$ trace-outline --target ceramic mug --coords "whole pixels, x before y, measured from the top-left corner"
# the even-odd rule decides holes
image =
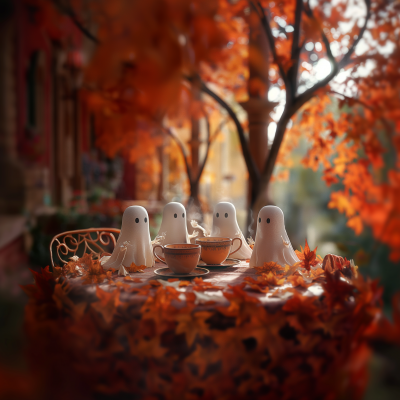
[[[201,259],[207,264],[212,264],[214,265],[223,263],[229,256],[237,252],[242,246],[242,240],[239,238],[235,238],[232,240],[231,238],[211,237],[204,237],[196,239],[196,244],[201,244]],[[232,246],[235,240],[239,240],[240,244],[238,248],[234,251],[230,252]]]
[[[160,245],[154,246],[153,251],[154,256],[160,261],[168,266],[174,273],[181,274],[188,274],[192,272],[197,266],[199,261],[201,249],[200,245],[194,244],[169,244],[164,246]],[[159,257],[155,252],[156,248],[160,248],[164,255],[165,260]]]

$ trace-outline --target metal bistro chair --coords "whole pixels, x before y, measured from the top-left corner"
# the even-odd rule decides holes
[[[79,230],[69,231],[61,233],[53,237],[49,247],[52,267],[53,269],[55,265],[53,255],[53,245],[55,245],[56,253],[59,259],[62,263],[67,264],[70,258],[77,255],[78,251],[83,253],[77,256],[82,257],[85,253],[92,254],[93,258],[99,259],[104,255],[110,255],[116,245],[116,239],[115,234],[119,235],[121,229],[109,228],[90,228]]]

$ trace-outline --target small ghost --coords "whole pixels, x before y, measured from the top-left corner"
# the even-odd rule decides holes
[[[260,211],[258,215],[257,228],[255,243],[250,261],[250,267],[261,266],[266,262],[275,262],[282,266],[285,266],[285,264],[292,265],[300,261],[295,253],[285,230],[284,217],[283,211],[279,207],[273,206],[265,206]]]
[[[164,207],[163,211],[162,222],[159,231],[155,241],[152,242],[162,245],[182,243],[190,243],[191,236],[188,234],[187,227],[186,211],[183,205],[177,202],[170,202]],[[156,252],[159,256],[162,254],[161,250],[157,248]]]
[[[236,217],[236,210],[233,204],[228,202],[220,202],[215,207],[213,215],[213,224],[211,234],[212,237],[228,237],[232,239],[239,237],[242,241],[242,246],[239,251],[232,255],[232,257],[243,260],[251,258],[252,250],[245,239],[238,225]],[[239,247],[239,243],[235,244],[231,251],[235,251]]]
[[[112,254],[108,259],[102,258],[102,265],[104,269],[114,268],[118,270],[120,275],[127,275],[124,267],[130,267],[132,262],[136,265],[144,265],[151,268],[154,264],[149,227],[149,218],[146,209],[140,206],[130,206],[123,213],[121,231],[114,250]]]

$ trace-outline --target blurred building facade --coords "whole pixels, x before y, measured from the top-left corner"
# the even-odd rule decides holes
[[[85,169],[82,164],[83,157],[90,158],[94,143],[93,122],[79,93],[82,76],[81,69],[88,51],[87,44],[78,29],[70,22],[61,27],[63,32],[63,38],[54,36],[41,25],[37,18],[37,9],[22,0],[1,1],[0,46],[0,167],[2,179],[0,203],[0,253],[15,254],[23,247],[23,233],[27,225],[32,224],[39,214],[51,212],[53,206],[68,206],[75,193],[85,189]]]

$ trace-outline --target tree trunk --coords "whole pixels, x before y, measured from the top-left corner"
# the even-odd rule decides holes
[[[289,112],[284,112],[277,126],[275,137],[273,145],[270,150],[269,156],[267,161],[262,172],[260,179],[257,183],[256,188],[257,186],[256,195],[254,201],[251,205],[251,213],[256,221],[259,210],[266,205],[271,204],[268,194],[268,190],[273,171],[279,151],[286,129],[288,123],[292,114],[289,107]]]
[[[269,48],[267,38],[257,15],[254,10],[250,13],[249,20],[249,77],[248,86],[249,100],[241,104],[248,114],[249,128],[249,151],[260,173],[263,169],[269,153],[268,136],[268,128],[270,121],[270,113],[276,104],[268,101],[269,81]],[[247,231],[245,234],[255,237],[256,221],[259,209],[254,207],[256,200],[259,195],[259,182],[255,182],[254,180],[249,182],[248,198],[249,210],[247,220]],[[267,194],[265,194],[264,203],[270,203]]]
[[[200,168],[200,162],[199,149],[201,144],[200,135],[200,120],[192,117],[191,122],[191,139],[189,143],[191,150],[191,172],[190,193],[190,197],[188,203],[188,215],[190,219],[194,219],[199,222],[203,222],[203,213],[199,197],[199,183],[200,177],[198,176]],[[200,95],[198,90],[196,88],[192,89],[197,91],[194,93],[194,97],[199,98]]]

